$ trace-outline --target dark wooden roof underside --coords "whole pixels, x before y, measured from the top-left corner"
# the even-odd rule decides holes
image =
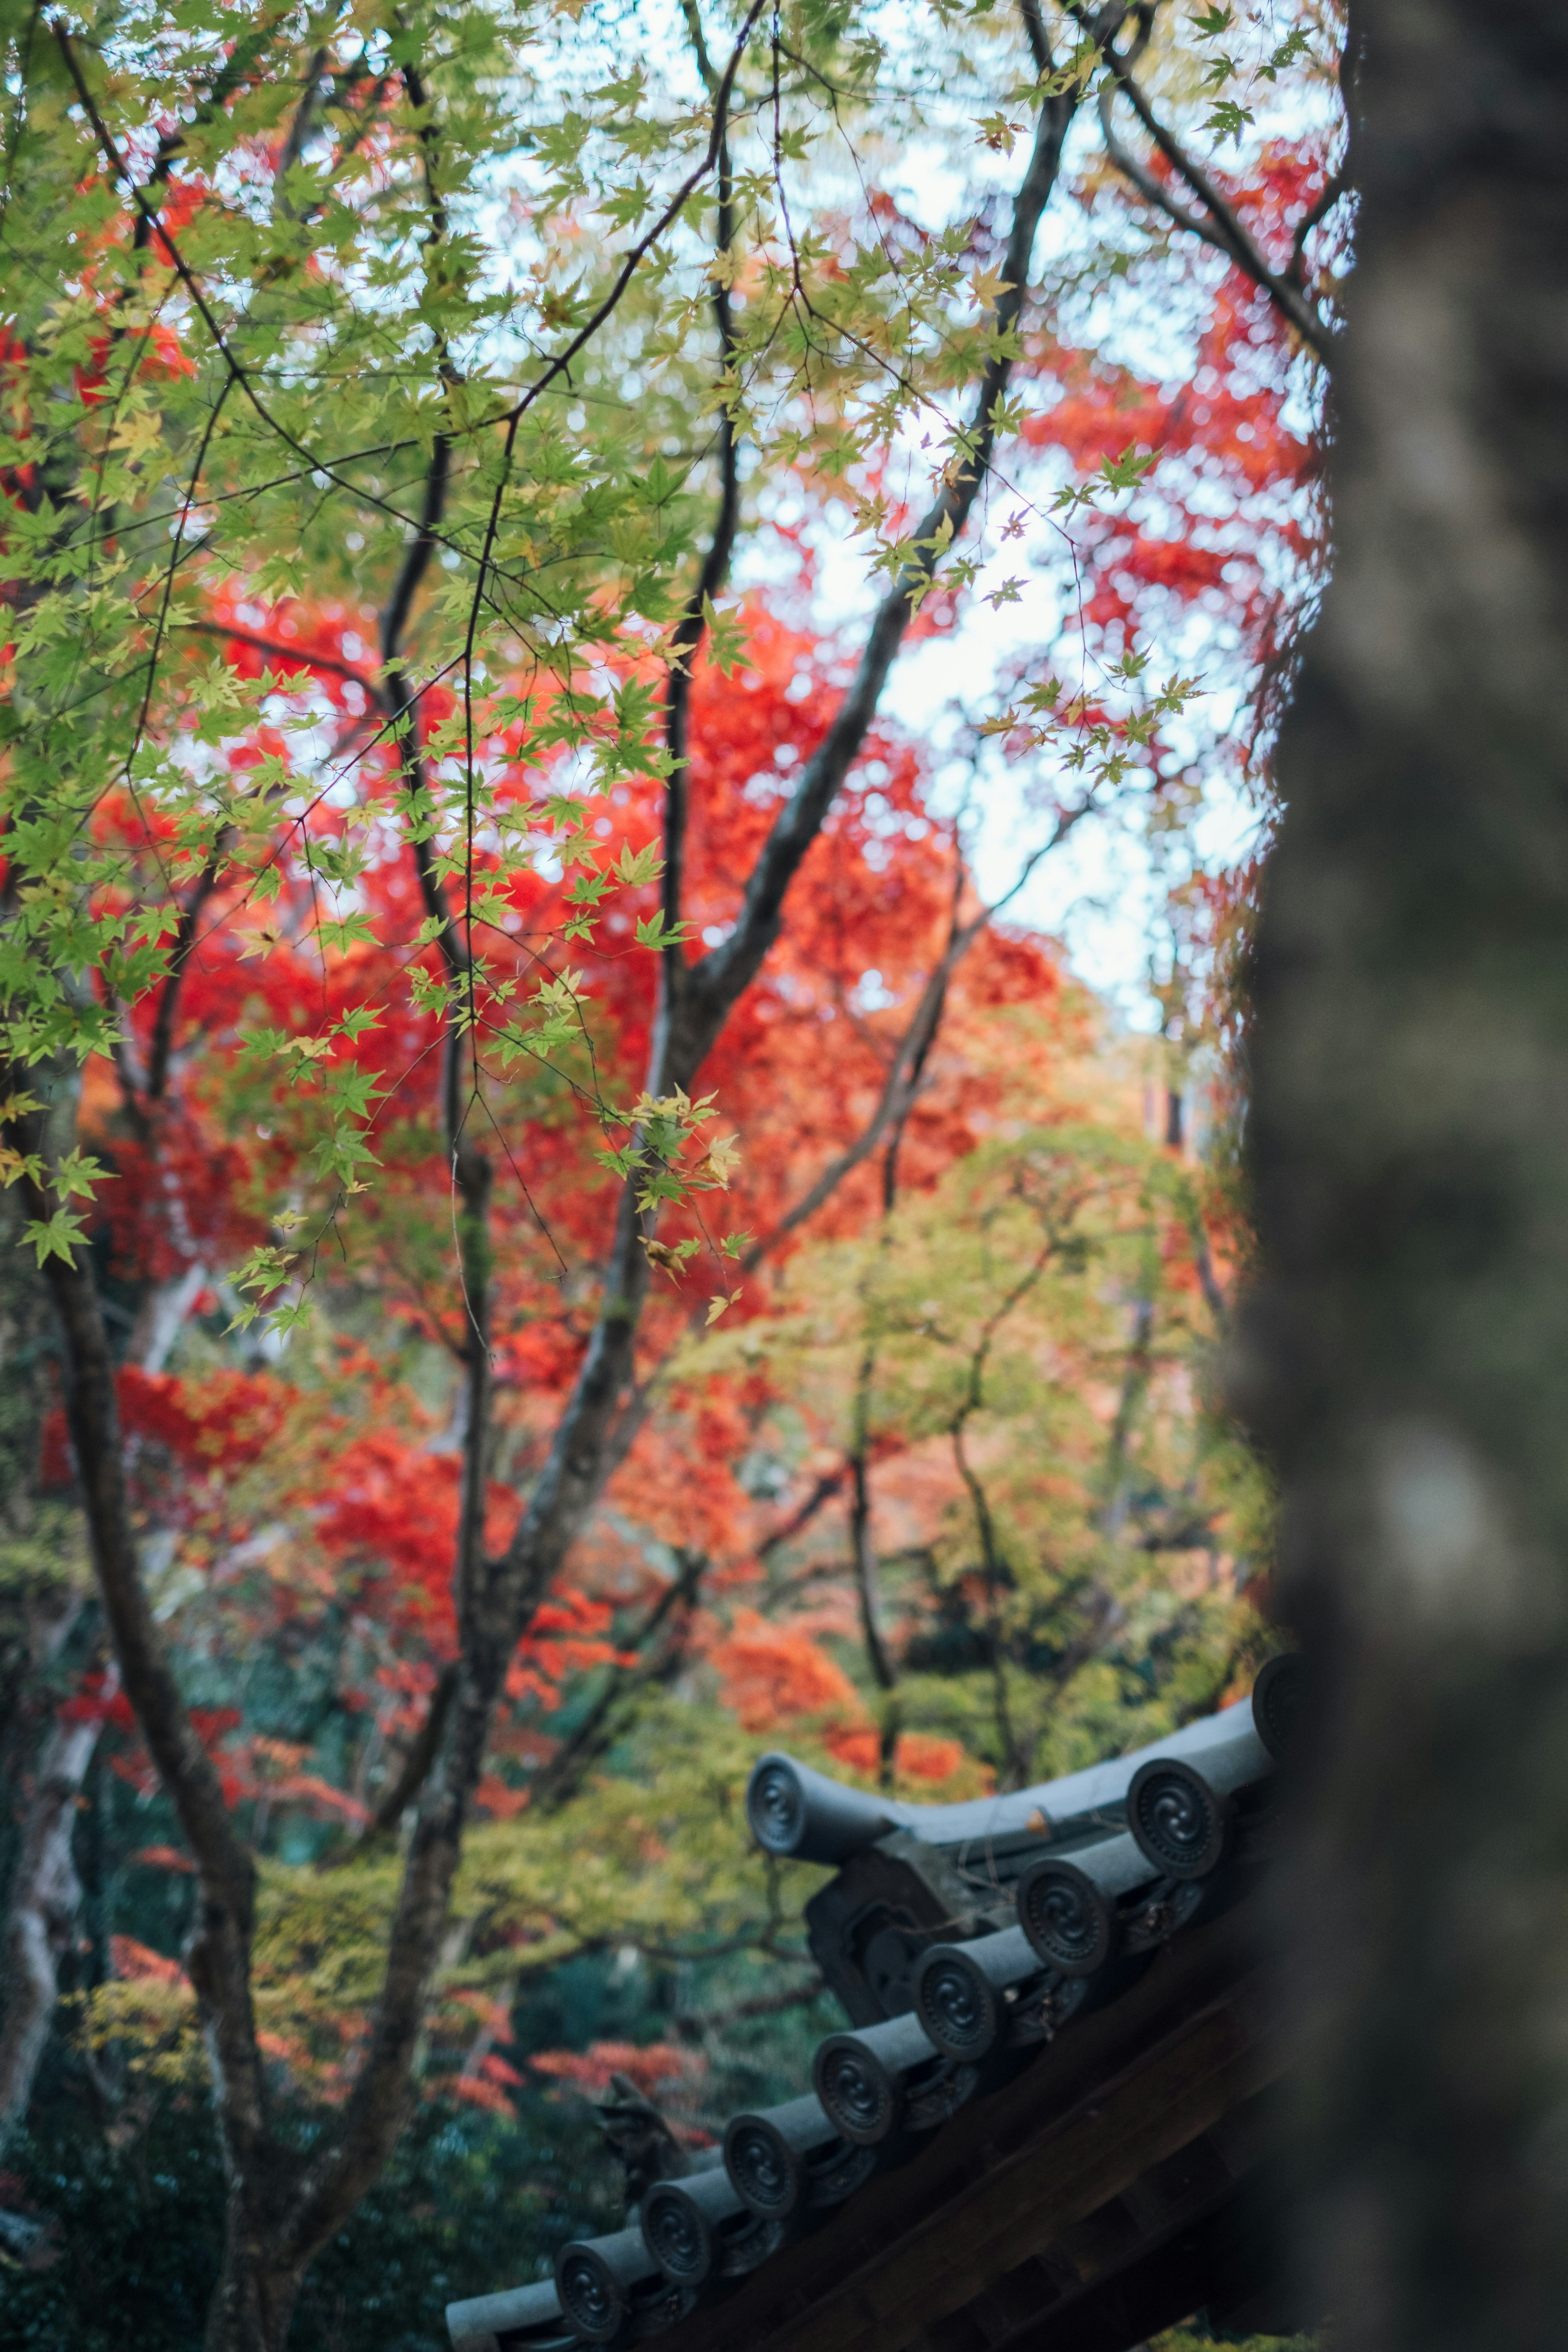
[[[824,2225],[667,2335],[671,2352],[1121,2352],[1203,2305],[1255,2324],[1271,2315],[1272,2195],[1266,2159],[1268,2112],[1280,2057],[1263,2019],[1250,1905],[1167,1946],[1128,1995],[1063,2034],[1007,2087],[961,2110],[910,2164],[870,2182]]]

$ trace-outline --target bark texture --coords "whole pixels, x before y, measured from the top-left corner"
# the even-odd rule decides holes
[[[1279,761],[1287,809],[1258,948],[1254,1131],[1266,1273],[1237,1349],[1234,1394],[1277,1458],[1283,1482],[1282,1598],[1320,1664],[1321,1701],[1286,1938],[1294,2011],[1310,2021],[1308,2231],[1342,2352],[1510,2352],[1562,2344],[1568,2305],[1568,2055],[1563,1970],[1568,1938],[1568,9],[1549,1],[1357,0],[1352,175],[1362,194],[1359,254],[1335,374],[1336,576],[1306,662]]]
[[[0,2147],[25,2116],[54,2010],[58,1963],[73,1938],[79,1892],[69,1851],[76,1801],[99,1731],[54,1720],[55,1689],[66,1645],[81,1641],[89,1576],[78,1516],[68,1504],[41,1490],[40,1436],[50,1402],[56,1343],[47,1286],[18,1241],[22,1205],[9,1193],[0,1196]]]
[[[0,2035],[0,2145],[24,2116],[54,2013],[60,1960],[71,1942],[82,1892],[71,1857],[71,1839],[78,1797],[100,1733],[97,1722],[59,1721],[51,1728],[39,1757],[6,1929],[5,1953],[5,2010]]]

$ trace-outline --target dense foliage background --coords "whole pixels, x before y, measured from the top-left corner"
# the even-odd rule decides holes
[[[37,2345],[194,2347],[219,2271],[226,2195],[190,1946],[214,1872],[96,1594],[55,1314],[69,1265],[105,1334],[137,1587],[255,1885],[247,1976],[277,2168],[300,2171],[350,2116],[479,1656],[482,1593],[527,1570],[484,1702],[403,2064],[417,2103],[384,2168],[303,2270],[290,2344],[410,2352],[440,2342],[443,2302],[534,2276],[564,2235],[619,2218],[619,2183],[587,2104],[623,2071],[697,2140],[731,2108],[796,2089],[830,2015],[798,1922],[817,1873],[768,1866],[747,1843],[740,1791],[763,1745],[921,1797],[1026,1785],[1145,1739],[1245,1688],[1265,1649],[1269,1493],[1218,1403],[1215,1361],[1249,1241],[1236,1172],[1235,964],[1247,937],[1275,706],[1320,575],[1316,351],[1338,269],[1334,23],[1311,9],[1107,16],[1213,199],[1117,113],[1098,19],[997,11],[352,8],[235,21],[207,4],[166,15],[7,18],[5,827],[6,1246],[0,1255],[0,1629],[10,1979],[0,2181],[9,2325]],[[1097,997],[1039,916],[1041,882],[1087,844],[1148,940],[1145,1002]],[[975,683],[918,727],[889,689],[834,771],[878,593],[911,672],[956,656]],[[600,1353],[630,1315],[623,1378],[578,1517],[540,1535]],[[1024,296],[1003,274],[1024,154],[1059,117],[1059,170]],[[751,942],[694,1082],[668,1059],[689,992]],[[812,777],[834,778],[769,920],[754,902]],[[39,2032],[19,2040],[27,1924],[54,1972]]]

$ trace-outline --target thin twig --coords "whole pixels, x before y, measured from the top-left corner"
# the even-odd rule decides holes
[[[1325,365],[1331,364],[1337,339],[1289,276],[1274,271],[1232,205],[1224,198],[1202,165],[1190,156],[1156,113],[1137,80],[1127,59],[1106,39],[1101,51],[1107,67],[1162,153],[1200,200],[1214,225],[1214,238],[1271,299],[1282,316]],[[1090,10],[1079,0],[1067,0],[1070,15],[1092,38],[1095,29]]]

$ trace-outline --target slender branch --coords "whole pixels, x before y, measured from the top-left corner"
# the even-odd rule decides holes
[[[689,723],[693,664],[707,626],[706,614],[727,577],[739,522],[738,441],[728,400],[735,346],[733,311],[727,275],[736,226],[728,130],[719,137],[716,240],[719,266],[712,299],[720,360],[718,450],[720,508],[696,586],[673,635],[665,706],[665,735],[669,761],[665,797],[663,916],[666,930],[673,930],[681,921],[689,780]],[[688,966],[679,940],[663,950],[661,989],[672,1006],[682,990]],[[719,84],[709,58],[695,0],[688,0],[686,15],[700,68],[717,102]]]
[[[372,1844],[395,1833],[405,1812],[419,1795],[439,1752],[442,1736],[459,1678],[459,1670],[454,1662],[443,1667],[433,1690],[424,1717],[391,1788],[382,1796],[366,1825],[344,1848],[323,1856],[321,1867],[337,1868],[357,1858]]]
[[[1099,96],[1098,110],[1107,152],[1110,163],[1137,190],[1150,205],[1166,215],[1176,226],[1228,255],[1231,249],[1217,231],[1181,205],[1160,182],[1121,142],[1113,125],[1112,108],[1115,92],[1113,83],[1103,84]]]
[[[1200,200],[1214,225],[1214,235],[1206,241],[1218,244],[1272,300],[1285,320],[1325,364],[1331,364],[1337,339],[1288,274],[1274,272],[1256,241],[1202,167],[1184,148],[1157,115],[1136,79],[1129,61],[1106,39],[1101,47],[1105,64],[1162,153]],[[1067,0],[1070,15],[1092,38],[1096,33],[1090,9],[1080,0]],[[1181,223],[1204,235],[1194,222]]]
[[[417,739],[419,693],[410,686],[403,662],[403,642],[415,603],[437,544],[450,484],[452,444],[445,430],[436,433],[424,484],[418,518],[380,619],[380,645],[384,701],[394,719],[400,764],[412,805],[428,806],[427,773]],[[472,982],[471,946],[460,939],[435,860],[426,820],[416,818],[411,829],[416,869],[427,915],[440,926],[437,939],[451,981]],[[431,220],[426,241],[426,255],[445,242],[448,218],[436,180],[436,131],[428,116],[428,95],[417,66],[409,61],[402,70],[409,101],[426,117],[417,133]],[[457,1150],[459,1055],[449,1015],[446,1065],[446,1121],[449,1149]],[[444,342],[437,346],[437,369],[448,392],[457,384],[457,373]]]
[[[1017,196],[1003,269],[1004,282],[992,312],[993,346],[971,419],[936,498],[910,536],[910,553],[873,620],[854,679],[820,746],[805,764],[796,789],[773,825],[748,883],[740,917],[729,938],[689,969],[687,981],[692,1015],[681,1058],[694,1071],[777,936],[786,891],[862,746],[910,620],[934,577],[942,554],[963,533],[989,469],[996,436],[996,419],[1012,374],[1015,331],[1023,307],[1039,221],[1055,184],[1065,136],[1078,102],[1077,90],[1048,98],[1042,103],[1028,165]]]
[[[1005,1574],[988,1496],[968,1456],[965,1433],[969,1409],[966,1405],[953,1420],[949,1433],[956,1468],[969,1496],[980,1546],[986,1607],[986,1652],[991,1673],[995,1726],[1003,1758],[1004,1787],[1024,1786],[1026,1778],[1012,1714],[1001,1600]]]
[[[168,969],[160,990],[149,1046],[145,1094],[148,1102],[160,1103],[165,1094],[172,1056],[178,1004],[202,912],[216,887],[222,866],[227,828],[223,828],[200,873],[181,905]]]
[[[189,122],[161,132],[146,187],[159,196],[157,207],[141,206],[132,229],[132,251],[144,253],[150,242],[174,162],[186,148],[188,131],[211,121],[244,84],[253,79],[253,72],[285,16],[281,12],[253,26],[238,39],[220,68],[205,97],[197,102]],[[59,19],[53,26],[58,39],[63,33]]]
[[[870,1397],[878,1357],[875,1332],[868,1327],[857,1380],[851,1443],[847,1456],[851,1485],[849,1524],[852,1565],[863,1641],[874,1680],[884,1694],[891,1694],[899,1678],[881,1621],[879,1564],[871,1521],[871,1497],[869,1474]]]
[[[757,1557],[762,1561],[803,1532],[825,1505],[841,1491],[844,1482],[844,1471],[840,1469],[820,1475],[808,1496],[789,1519],[765,1538],[756,1548]]]
[[[199,619],[172,625],[179,633],[204,635],[246,646],[268,656],[288,662],[292,667],[337,677],[360,686],[373,704],[384,709],[391,707],[386,690],[377,679],[352,662],[326,652],[305,648],[245,627],[216,620]]]
[[[320,47],[310,54],[304,72],[300,100],[294,112],[276,168],[275,184],[279,192],[277,203],[287,217],[292,215],[284,192],[289,173],[299,164],[318,121],[321,110],[320,91],[328,61],[328,51]]]
[[[940,554],[965,528],[989,468],[1039,221],[1058,175],[1063,142],[1078,101],[1077,89],[1044,100],[1008,239],[1003,285],[992,314],[994,339],[962,449],[917,533],[911,555],[877,613],[849,690],[789,802],[774,822],[748,883],[740,919],[727,942],[686,969],[680,1009],[656,1041],[648,1087],[656,1095],[691,1085],[709,1049],[777,935],[786,893],[872,723],[884,684],[916,602],[933,578]],[[603,1489],[607,1454],[633,1374],[635,1337],[649,1278],[635,1185],[623,1190],[598,1320],[571,1396],[496,1580],[497,1633],[503,1627],[513,1641],[553,1579]]]
[[[1037,75],[1042,80],[1051,73],[1054,65],[1047,31],[1038,0],[1022,0],[1021,14],[1031,55]]]
[[[552,361],[519,403],[505,414],[508,423],[515,423],[532,406],[551,383],[563,374],[615,310],[629,285],[640,262],[679,216],[690,196],[713,170],[724,143],[733,82],[751,34],[767,0],[752,0],[715,94],[711,136],[704,157],[682,183],[648,231],[630,249],[607,294],[575,335]]]
[[[463,657],[468,782],[471,810],[473,762],[471,684],[478,623],[510,477],[518,433],[522,418],[582,351],[617,308],[644,257],[680,215],[692,194],[712,171],[725,145],[730,105],[742,58],[765,0],[752,0],[714,95],[710,137],[704,157],[680,184],[650,229],[630,248],[609,290],[585,323],[534,381],[523,396],[499,418],[506,426],[496,482],[487,517],[469,613]]]
[[[986,1598],[986,1634],[997,1728],[1008,1785],[1024,1786],[1029,1761],[1014,1728],[1002,1614],[1002,1591],[1007,1578],[988,1496],[966,1449],[968,1423],[983,1405],[985,1376],[995,1339],[1007,1319],[1038,1283],[1060,1244],[1061,1234],[1057,1222],[1047,1222],[1042,1244],[1034,1260],[982,1325],[971,1356],[963,1396],[948,1427],[956,1468],[970,1497],[980,1548]]]
[[[909,1025],[896,1049],[875,1110],[862,1133],[824,1171],[765,1237],[752,1246],[741,1262],[742,1272],[750,1272],[823,1206],[847,1176],[871,1156],[890,1129],[902,1129],[921,1088],[925,1067],[942,1018],[952,977],[963,959],[1024,887],[1042,859],[1052,852],[1097,803],[1092,793],[1072,809],[1061,813],[1046,841],[1032,852],[1008,890],[963,925],[958,921],[956,898],[944,950],[927,980]]]
[[[132,177],[101,115],[83,71],[68,26],[60,17],[52,19],[52,29],[77,94],[116,183],[127,193],[140,221],[158,241],[188,295],[229,375],[260,422],[314,474],[322,474],[353,497],[401,522],[406,520],[389,501],[347,479],[339,464],[310,450],[268,409],[250,372],[234,352],[201,284],[186,262],[175,240]]]
[[[579,1726],[534,1777],[530,1788],[530,1813],[557,1811],[576,1791],[587,1769],[609,1744],[615,1731],[609,1718],[622,1702],[652,1681],[666,1678],[684,1654],[685,1642],[679,1631],[665,1653],[650,1657],[650,1645],[678,1606],[689,1619],[708,1559],[703,1554],[683,1551],[679,1554],[679,1572],[666,1587],[629,1643],[637,1663],[611,1667],[603,1688]]]
[[[1150,1554],[1171,1550],[1189,1550],[1210,1548],[1215,1542],[1215,1525],[1212,1517],[1189,1517],[1161,1529],[1146,1530],[1136,1538],[1136,1549]]]
[[[463,1100],[464,1041],[453,1006],[449,1006],[444,1070],[446,1134],[455,1191],[454,1223],[465,1313],[466,1423],[455,1585],[459,1629],[467,1623],[482,1569],[483,1523],[489,1447],[490,1355],[489,1340],[489,1207],[494,1175],[489,1159],[466,1139]],[[445,433],[437,435],[416,533],[407,549],[381,624],[383,662],[395,709],[406,714],[407,734],[401,751],[411,793],[427,799],[427,773],[415,738],[416,719],[400,666],[401,643],[414,601],[433,554],[450,483],[451,442]],[[443,924],[438,939],[450,978],[464,986],[470,1027],[475,1014],[471,912],[466,940],[460,939],[434,859],[431,841],[422,824],[413,827],[416,862],[427,910]],[[426,245],[427,254],[441,246],[448,234],[448,215],[438,184],[438,144],[427,91],[417,65],[411,61],[402,68],[410,101],[423,115],[418,138],[431,224]],[[437,370],[449,394],[461,381],[444,341],[437,343]]]
[[[1229,1315],[1229,1302],[1215,1267],[1211,1247],[1201,1213],[1194,1212],[1191,1225],[1194,1264],[1202,1294],[1220,1333],[1226,1331]]]
[[[1342,173],[1336,172],[1327,179],[1317,199],[1298,223],[1293,236],[1291,260],[1284,274],[1288,280],[1304,289],[1304,253],[1307,237],[1347,192],[1347,184]]]
[[[1008,889],[961,928],[956,918],[963,874],[957,873],[948,948],[925,986],[909,1028],[898,1045],[873,1115],[853,1144],[837,1157],[773,1230],[744,1255],[738,1264],[742,1275],[753,1271],[793,1231],[816,1213],[847,1176],[868,1159],[891,1127],[900,1135],[924,1082],[925,1065],[945,1008],[946,989],[961,958],[1025,887],[1037,866],[1098,803],[1093,792],[1075,807],[1060,813],[1048,838],[1032,852]],[[637,1381],[607,1440],[602,1484],[607,1484],[647,1421],[659,1380],[674,1350],[668,1350],[658,1365]],[[832,1473],[798,1519],[801,1526],[843,1482],[843,1473]],[[795,1521],[763,1540],[757,1555],[760,1559],[799,1530]],[[702,1329],[703,1307],[698,1304],[689,1318],[689,1333],[696,1336]]]
[[[1107,1444],[1103,1523],[1106,1533],[1113,1538],[1119,1537],[1126,1518],[1126,1463],[1137,1411],[1151,1377],[1154,1307],[1152,1283],[1145,1282],[1135,1304],[1133,1322],[1117,1410]]]
[[[404,1867],[383,1980],[371,2022],[369,2046],[339,2126],[302,2179],[280,2235],[281,2257],[296,2271],[331,2237],[374,2182],[407,2116],[416,2053],[446,1924],[468,1807],[481,1772],[493,1713],[514,1643],[498,1639],[493,1609],[488,1609],[483,1540],[490,1449],[490,1160],[467,1139],[462,1032],[456,1000],[447,1008],[442,1106],[452,1181],[454,1234],[464,1314],[464,1429],[458,1528],[452,1571],[460,1655],[437,1686],[421,1737],[382,1812],[397,1799],[399,1817],[417,1790],[419,1808]],[[416,523],[380,620],[382,669],[414,823],[410,826],[416,873],[454,990],[465,990],[471,1022],[474,973],[471,945],[459,931],[435,860],[429,827],[427,773],[417,742],[417,691],[411,689],[403,663],[403,639],[437,544],[450,483],[451,440],[445,431],[437,435]],[[448,217],[439,190],[437,138],[420,70],[411,62],[402,68],[410,100],[424,117],[418,133],[431,222],[426,254],[445,240]],[[459,380],[447,350],[437,346],[437,366],[449,391]]]
[[[752,1244],[741,1262],[742,1272],[751,1272],[790,1234],[816,1213],[849,1174],[871,1157],[891,1127],[902,1128],[918,1096],[928,1055],[940,1026],[952,974],[962,955],[978,934],[978,924],[952,937],[927,981],[911,1021],[900,1042],[873,1115],[858,1139],[831,1162],[764,1238]]]
[[[197,1865],[201,1898],[186,1963],[210,2032],[226,2139],[238,2160],[253,2147],[265,2121],[265,2086],[251,2005],[249,1959],[254,1912],[255,1864],[229,1817],[219,1774],[194,1727],[142,1584],[126,1484],[112,1363],[90,1264],[79,1248],[74,1261],[50,1255],[42,1266],[63,1339],[65,1404],[97,1576],[124,1687]],[[63,1205],[34,1172],[47,1149],[44,1112],[35,1110],[5,1122],[5,1140],[27,1165],[20,1180],[30,1218],[47,1224]],[[20,1090],[26,1074],[11,1069],[5,1090]]]
[[[889,1701],[883,1711],[879,1764],[883,1785],[890,1785],[895,1767],[899,1709],[890,1698],[899,1679],[882,1623],[879,1564],[873,1529],[870,1470],[872,1392],[879,1356],[879,1330],[871,1305],[872,1275],[869,1266],[857,1287],[866,1327],[852,1408],[851,1437],[847,1460],[851,1485],[849,1523],[852,1560],[864,1643],[874,1679]],[[914,1053],[908,1057],[908,1076],[884,1157],[878,1261],[884,1265],[891,1253],[900,1146],[946,1000],[945,977],[939,991],[925,992],[932,1009],[929,1020],[918,1024]],[[949,945],[937,973],[951,966],[954,948],[962,935],[959,919],[966,871],[961,854],[955,856],[949,924]],[[978,923],[967,927],[973,936]]]

